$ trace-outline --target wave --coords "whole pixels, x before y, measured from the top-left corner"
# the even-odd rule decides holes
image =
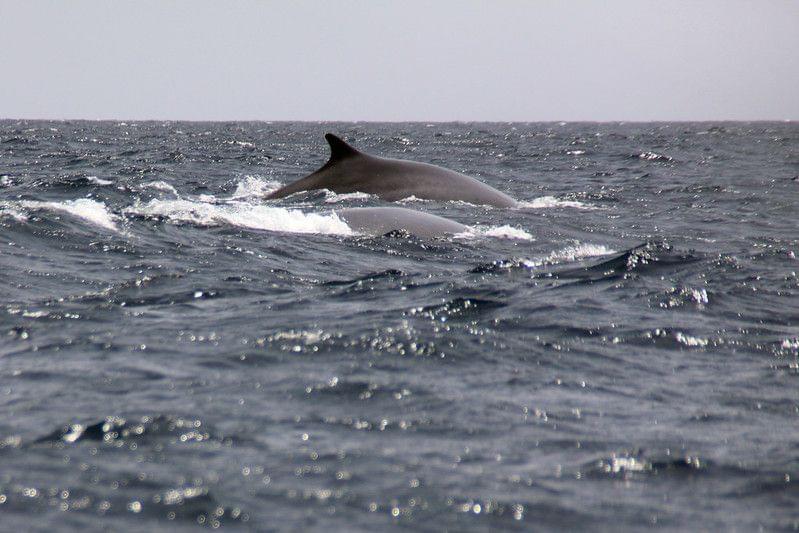
[[[661,475],[692,475],[705,473],[709,469],[716,469],[716,464],[696,455],[686,453],[682,454],[676,454],[671,450],[650,455],[641,450],[635,450],[631,452],[625,451],[612,454],[608,457],[603,457],[593,462],[585,464],[581,469],[583,474],[590,478],[596,478],[608,476],[613,477],[629,478],[638,475],[642,476]]]
[[[697,347],[702,348],[707,346],[711,342],[707,339],[686,334],[682,332],[678,331],[675,334],[675,338],[679,343],[689,347]]]
[[[633,272],[642,275],[670,268],[682,268],[686,265],[702,260],[697,254],[674,251],[668,243],[655,241],[644,243],[638,246],[630,248],[592,266],[560,270],[552,273],[552,275],[566,279],[581,279],[593,281],[627,275]],[[698,298],[702,298],[701,293]]]
[[[367,200],[373,198],[373,196],[367,193],[358,192],[337,194],[337,193],[327,190],[325,190],[326,194],[325,203],[336,203],[345,201],[358,200]]]
[[[219,199],[212,195],[205,194],[194,197],[184,197],[171,185],[163,181],[155,181],[142,184],[140,188],[148,188],[168,193],[177,197],[155,198],[145,202],[140,198],[117,214],[110,211],[103,202],[87,198],[56,202],[26,200],[22,201],[0,203],[0,216],[8,216],[19,222],[26,222],[28,218],[25,210],[37,209],[63,212],[109,230],[117,231],[117,221],[127,215],[149,218],[159,218],[174,223],[184,223],[208,227],[227,225],[250,229],[294,233],[350,236],[359,234],[334,212],[306,212],[301,210],[261,204],[259,199],[280,183],[253,176],[246,176],[237,186],[231,197]],[[484,238],[496,238],[529,241],[535,240],[531,234],[523,229],[507,225],[493,226],[466,226],[467,230],[454,237],[467,239]],[[330,203],[371,197],[362,193],[342,194],[329,193],[326,203]]]
[[[36,444],[49,443],[53,444],[61,442],[69,444],[86,441],[99,441],[107,443],[116,440],[125,440],[129,441],[177,436],[181,442],[200,442],[209,440],[222,441],[223,437],[213,434],[200,420],[192,419],[186,419],[164,415],[145,416],[140,419],[129,420],[115,416],[110,416],[97,422],[89,424],[72,424],[64,426],[47,435],[36,440]]]
[[[20,222],[27,221],[27,215],[20,208],[28,210],[40,210],[62,212],[108,230],[117,231],[116,221],[117,217],[109,211],[104,203],[86,198],[57,202],[23,200],[16,202],[6,202],[0,206],[0,213],[8,215]]]
[[[99,178],[96,176],[87,176],[86,179],[88,182],[94,185],[103,186],[113,185],[113,181],[103,179]]]
[[[665,155],[650,151],[646,151],[630,157],[632,157],[649,161],[670,162],[674,159]]]
[[[471,227],[465,232],[456,235],[456,237],[465,238],[475,238],[486,237],[531,241],[535,240],[533,236],[525,230],[506,225],[501,226],[477,227]]]
[[[177,196],[178,194],[177,190],[171,185],[163,181],[155,181],[151,182],[145,183],[140,186],[142,189],[149,188],[164,192],[168,192]]]
[[[125,209],[125,213],[141,216],[163,218],[172,222],[187,223],[203,226],[217,226],[226,224],[245,228],[293,233],[308,233],[350,236],[358,234],[334,212],[324,213],[304,212],[298,209],[291,209],[258,203],[269,188],[280,184],[252,176],[248,176],[239,183],[236,190],[230,199],[221,200],[211,195],[201,195],[196,199],[153,199],[146,203],[139,202]],[[461,238],[478,238],[489,237],[533,241],[533,236],[524,230],[507,225],[486,227],[467,227],[467,231],[455,236]],[[369,194],[361,193],[339,194],[327,191],[326,204],[349,200],[371,198]],[[156,186],[164,185],[173,189],[162,182],[155,182]]]
[[[518,209],[539,209],[565,207],[588,210],[597,209],[596,207],[576,200],[560,200],[553,196],[544,196],[528,201],[523,201],[519,202]]]
[[[256,176],[250,175],[246,175],[243,180],[239,181],[233,194],[231,199],[238,200],[256,199],[260,200],[270,193],[276,191],[282,186],[281,182],[274,180],[269,180]]]
[[[18,205],[13,204],[10,202],[0,202],[0,217],[9,217],[20,223],[26,222],[28,219],[27,215],[21,210],[20,210]]]
[[[565,262],[571,262],[588,257],[596,257],[615,253],[616,251],[604,245],[585,243],[565,247],[565,248],[554,251],[547,256],[542,264],[549,264]]]
[[[530,270],[545,266],[579,261],[584,258],[602,256],[615,253],[614,250],[604,245],[585,243],[580,243],[550,252],[547,256],[535,258],[526,258],[499,260],[486,264],[478,265],[470,271],[474,273],[495,273],[513,270]]]
[[[176,223],[188,223],[200,226],[217,226],[225,224],[252,229],[298,233],[311,233],[341,235],[353,235],[352,229],[334,213],[326,214],[305,213],[297,210],[238,202],[219,204],[188,200],[162,200],[154,199],[144,204],[138,203],[125,209],[125,213],[147,217],[163,218]]]
[[[431,200],[416,197],[415,195],[412,195],[401,199],[396,203],[402,203],[400,204],[415,202],[431,202]]]

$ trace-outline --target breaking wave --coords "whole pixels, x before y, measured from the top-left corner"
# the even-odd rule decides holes
[[[579,201],[571,200],[563,200],[556,198],[553,196],[543,196],[529,201],[519,202],[518,208],[523,209],[540,209],[565,207],[572,208],[589,210],[597,208],[590,205]]]
[[[138,203],[124,210],[128,214],[165,219],[175,223],[188,223],[201,226],[217,226],[226,224],[251,229],[300,233],[311,233],[341,235],[353,235],[351,228],[334,213],[326,214],[307,213],[297,210],[238,202],[232,202],[221,204],[179,199],[171,200],[163,200],[153,199],[146,203]]]
[[[281,182],[274,180],[267,180],[257,176],[247,175],[244,179],[238,182],[235,190],[232,195],[232,199],[241,200],[259,200],[268,194],[278,189],[282,186]]]
[[[467,238],[484,237],[511,239],[530,241],[535,240],[533,236],[528,232],[522,229],[513,227],[509,225],[504,225],[500,226],[480,227],[471,227],[465,232],[457,235],[457,237]]]
[[[41,210],[53,212],[62,212],[108,230],[117,231],[116,221],[117,217],[109,211],[104,203],[86,198],[58,202],[36,201],[24,200],[16,202],[7,202],[1,205],[2,212],[21,222],[27,221],[27,214],[22,210]]]

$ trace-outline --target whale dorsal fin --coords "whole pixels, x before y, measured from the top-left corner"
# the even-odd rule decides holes
[[[325,138],[330,145],[331,153],[329,164],[345,158],[354,156],[360,153],[354,148],[338,137],[330,133],[326,133]]]

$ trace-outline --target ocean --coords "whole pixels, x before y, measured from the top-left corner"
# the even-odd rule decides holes
[[[379,531],[392,528],[426,531],[551,530],[779,530],[799,528],[799,125],[795,123],[412,123],[122,122],[2,120],[0,128],[0,519],[4,531],[98,530],[181,531],[204,527],[260,531]],[[471,228],[463,234],[424,239],[399,230],[382,235],[360,235],[335,214],[341,208],[388,205],[371,195],[316,191],[265,202],[264,195],[315,170],[328,159],[324,133],[336,133],[367,153],[431,163],[475,177],[520,201],[518,209],[407,199],[398,205],[450,218]]]

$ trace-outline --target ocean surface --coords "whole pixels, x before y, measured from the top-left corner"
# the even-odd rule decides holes
[[[30,121],[0,120],[0,522],[4,531],[95,530],[180,531],[203,527],[269,531],[377,531],[393,528],[427,531],[550,530],[791,530],[799,526],[799,123],[230,123]],[[406,200],[399,205],[455,219],[472,229],[456,236],[424,240],[403,232],[359,236],[334,213],[344,207],[387,205],[373,196],[315,191],[267,203],[263,195],[320,167],[328,158],[325,132],[334,132],[368,153],[434,163],[475,177],[523,202],[520,208],[502,209],[460,203]]]

